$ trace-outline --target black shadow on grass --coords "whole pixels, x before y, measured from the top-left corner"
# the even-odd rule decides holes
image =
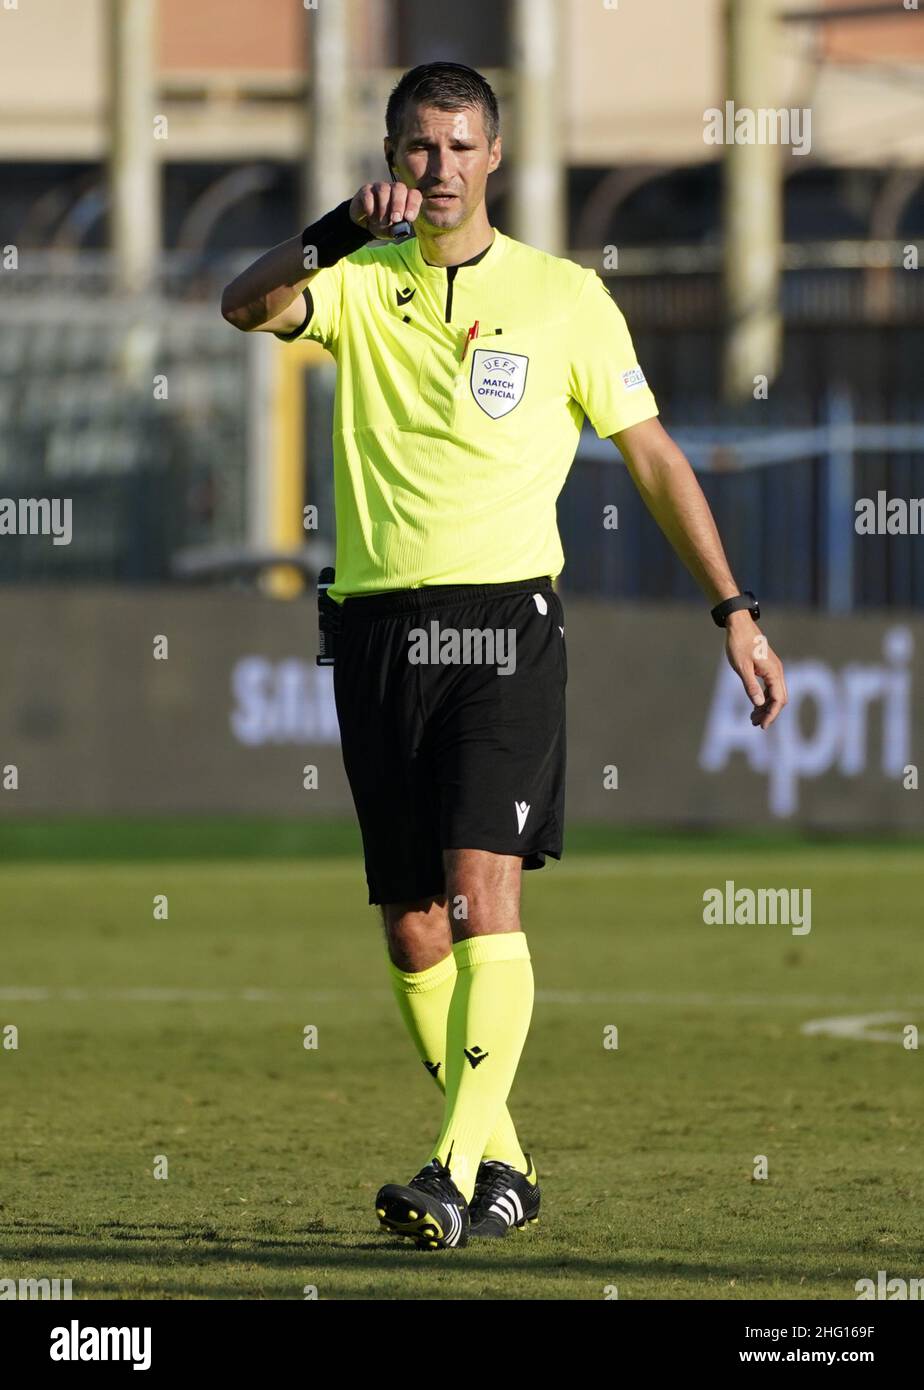
[[[833,1272],[787,1267],[767,1262],[687,1262],[680,1260],[621,1258],[618,1252],[599,1258],[570,1255],[560,1250],[542,1250],[540,1232],[522,1232],[487,1247],[482,1241],[455,1252],[424,1252],[383,1232],[373,1240],[345,1238],[351,1233],[340,1229],[293,1231],[283,1239],[240,1233],[224,1238],[185,1226],[159,1222],[146,1227],[111,1231],[94,1242],[86,1229],[49,1222],[29,1223],[43,1228],[34,1235],[16,1222],[0,1222],[0,1252],[10,1275],[9,1262],[30,1260],[32,1268],[66,1265],[68,1261],[129,1266],[141,1272],[155,1265],[161,1269],[243,1264],[277,1272],[289,1270],[303,1280],[307,1273],[316,1281],[318,1273],[394,1271],[397,1261],[416,1261],[420,1268],[523,1272],[530,1274],[565,1274],[610,1282],[616,1277],[673,1278],[700,1285],[705,1281],[769,1278],[799,1287],[832,1280]],[[855,1247],[827,1245],[823,1253],[841,1260],[856,1259],[860,1252]],[[195,1287],[172,1285],[168,1287],[195,1295]],[[819,1256],[822,1248],[810,1247],[805,1256]],[[229,1297],[240,1297],[240,1288],[227,1290]],[[168,1286],[159,1284],[151,1293],[162,1293]],[[249,1272],[250,1279],[259,1280],[259,1270]],[[212,1288],[210,1297],[221,1296]]]

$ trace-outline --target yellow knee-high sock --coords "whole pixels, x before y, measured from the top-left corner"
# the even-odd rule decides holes
[[[455,944],[454,953],[458,973],[449,1009],[447,1027],[446,1096],[443,1128],[431,1156],[448,1165],[455,1183],[467,1200],[472,1198],[477,1170],[488,1138],[507,1102],[529,1026],[534,996],[533,975],[526,937],[521,931],[472,937]]]
[[[441,1090],[445,1090],[447,1016],[457,977],[455,956],[451,953],[441,961],[422,972],[403,972],[389,961],[390,978],[402,1017],[421,1058]],[[512,1119],[505,1105],[484,1148],[483,1157],[503,1161],[523,1172],[527,1171],[528,1163],[521,1148]]]

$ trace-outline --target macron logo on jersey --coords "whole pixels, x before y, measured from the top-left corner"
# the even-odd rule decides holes
[[[518,824],[518,834],[522,834],[531,806],[525,802],[515,802],[515,807]]]

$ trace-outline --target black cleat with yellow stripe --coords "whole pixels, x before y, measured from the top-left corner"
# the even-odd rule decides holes
[[[527,1153],[528,1170],[526,1174],[499,1160],[483,1160],[479,1167],[475,1189],[470,1207],[470,1235],[475,1238],[502,1238],[511,1230],[537,1224],[540,1204],[540,1191],[537,1172],[531,1158]]]
[[[390,1232],[413,1240],[419,1249],[435,1249],[466,1246],[470,1226],[468,1206],[452,1179],[449,1169],[433,1158],[407,1185],[388,1184],[382,1187],[376,1197],[376,1210],[381,1226]]]

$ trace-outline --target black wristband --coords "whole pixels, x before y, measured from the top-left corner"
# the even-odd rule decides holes
[[[332,267],[341,259],[375,239],[366,229],[353,222],[349,215],[350,200],[346,200],[315,223],[305,228],[301,236],[303,251],[314,249],[316,262],[305,269],[320,269]]]
[[[760,609],[756,597],[752,591],[744,591],[739,595],[735,596],[721,602],[711,609],[711,614],[714,622],[720,627],[725,628],[727,618],[731,613],[742,610],[747,609],[755,620],[760,619]]]

